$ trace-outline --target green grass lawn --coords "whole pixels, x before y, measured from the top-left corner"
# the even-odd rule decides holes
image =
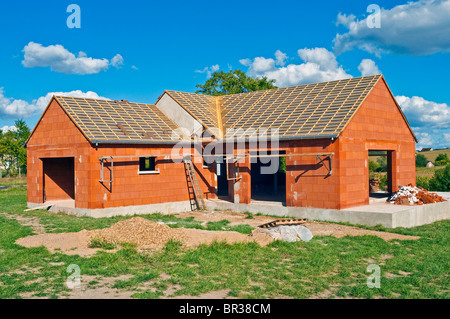
[[[25,248],[15,244],[16,239],[33,234],[31,227],[21,225],[16,219],[8,218],[3,213],[38,218],[48,232],[73,232],[85,229],[104,228],[129,217],[99,218],[77,217],[40,211],[23,212],[26,202],[26,190],[19,188],[0,191],[0,298],[19,298],[23,295],[50,298],[63,298],[71,290],[64,285],[68,277],[67,267],[72,264],[79,265],[81,272],[81,280],[86,277],[90,286],[94,285],[104,277],[133,276],[126,279],[118,279],[113,282],[113,288],[132,292],[134,298],[158,298],[170,287],[178,287],[173,295],[195,295],[228,288],[230,296],[242,298],[306,298],[310,297],[335,298],[449,298],[449,243],[450,220],[410,229],[383,229],[404,234],[422,236],[420,240],[406,241],[395,240],[388,242],[374,236],[336,238],[329,236],[314,237],[311,241],[290,243],[278,241],[264,247],[254,243],[237,243],[232,245],[218,242],[210,245],[202,245],[194,249],[183,249],[178,242],[168,242],[162,252],[140,252],[131,247],[124,248],[114,252],[100,251],[90,258],[49,252],[45,247]],[[190,227],[223,230],[234,230],[224,221],[202,225],[198,221],[157,214],[141,216],[153,220],[172,221],[171,227]],[[366,271],[369,264],[378,264],[381,268],[381,287],[369,289],[366,283],[370,274]],[[248,232],[250,228],[243,226],[242,232]]]

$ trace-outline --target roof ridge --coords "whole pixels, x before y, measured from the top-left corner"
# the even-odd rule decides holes
[[[150,103],[134,102],[118,100],[113,100],[108,98],[102,99],[98,98],[80,97],[69,96],[63,95],[53,95],[56,99],[61,98],[65,99],[66,98],[78,99],[82,99],[98,101],[113,102],[117,101],[117,102],[126,104],[130,104],[147,105],[156,106],[156,104]]]

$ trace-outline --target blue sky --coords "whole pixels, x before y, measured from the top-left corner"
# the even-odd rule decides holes
[[[450,0],[390,1],[378,1],[380,28],[367,28],[372,12],[366,9],[375,1],[229,1],[225,2],[177,1],[119,1],[43,0],[35,1],[1,2],[0,7],[0,35],[2,42],[0,53],[0,128],[12,127],[16,118],[23,118],[31,127],[35,125],[52,92],[151,103],[166,89],[194,92],[196,84],[204,82],[212,71],[240,68],[252,76],[267,76],[276,80],[277,86],[288,86],[382,72],[419,139],[418,147],[450,147],[450,18]],[[80,7],[81,28],[68,28],[66,19],[72,14],[66,10],[71,3]]]

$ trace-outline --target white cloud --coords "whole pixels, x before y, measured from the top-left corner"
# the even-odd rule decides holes
[[[111,60],[110,63],[113,67],[120,68],[124,63],[124,59],[120,54],[116,54]]]
[[[353,15],[338,14],[337,23],[345,26],[349,31],[342,34],[337,34],[334,40],[334,50],[339,54],[357,47],[363,50],[379,55],[384,52],[392,52],[400,54],[421,55],[427,55],[439,52],[450,52],[450,0],[422,0],[415,2],[409,2],[403,5],[398,5],[391,9],[381,9],[380,14],[381,28],[369,28],[367,24],[369,16],[357,21]]]
[[[395,96],[396,99],[403,111],[415,134],[419,141],[416,146],[417,150],[423,147],[428,147],[441,148],[450,147],[450,106],[445,103],[438,103],[426,100],[424,98],[416,96],[411,97],[401,96]]]
[[[297,85],[309,83],[328,81],[353,77],[346,73],[344,69],[339,65],[333,53],[324,48],[318,48],[308,49],[307,48],[298,50],[298,56],[305,62],[300,64],[290,64],[284,67],[284,61],[288,56],[277,49],[276,60],[271,58],[257,57],[253,59],[241,59],[239,62],[243,65],[248,67],[247,74],[252,77],[261,77],[265,76],[269,79],[274,79],[277,86],[281,87]]]
[[[67,74],[95,74],[108,69],[110,62],[107,58],[97,59],[87,56],[85,52],[79,52],[77,56],[70,52],[61,45],[50,45],[46,47],[38,43],[30,42],[23,48],[24,56],[22,63],[24,67],[32,68],[37,67],[50,67],[52,71]],[[123,64],[123,58],[119,53],[111,59],[111,65],[118,67]]]
[[[219,70],[219,68],[220,68],[218,64],[216,64],[209,67],[205,67],[204,69],[200,70],[195,70],[195,72],[200,73],[205,73],[207,74],[207,78],[210,78],[212,74],[213,73]]]
[[[381,73],[378,67],[374,61],[370,59],[363,59],[358,67],[359,72],[360,71],[362,76],[367,76],[372,75],[381,74]]]
[[[429,127],[412,127],[412,129],[418,139],[418,143],[416,145],[416,149],[422,149],[423,147],[444,148],[450,148],[450,130],[448,129],[437,128]]]
[[[5,133],[9,131],[17,131],[17,129],[14,125],[12,126],[8,126],[6,125],[0,128],[1,133],[2,132]]]
[[[80,97],[102,99],[107,99],[107,98],[100,96],[96,93],[91,91],[83,92],[80,90],[76,90],[68,92],[50,92],[45,95],[34,100],[30,104],[26,101],[18,99],[9,98],[4,96],[3,88],[0,88],[0,115],[10,118],[26,118],[41,113],[45,108],[47,106],[53,95],[60,95],[65,96]]]
[[[287,54],[284,53],[279,50],[278,49],[275,53],[276,60],[276,64],[280,66],[284,66],[286,62],[285,62],[287,58]]]
[[[350,24],[354,22],[356,18],[356,16],[352,14],[349,15],[338,13],[336,24],[336,26],[342,25],[348,28],[350,25]]]
[[[426,100],[424,98],[416,96],[411,97],[401,96],[396,96],[395,98],[401,107],[405,115],[412,126],[416,126],[423,127],[423,126],[434,127],[450,128],[450,106],[445,103],[438,103]]]
[[[434,138],[429,133],[423,132],[416,132],[415,134],[418,140],[418,142],[416,146],[416,149],[421,149],[424,147],[430,147],[436,145],[436,142]]]

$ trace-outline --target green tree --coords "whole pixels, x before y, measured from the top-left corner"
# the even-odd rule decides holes
[[[450,164],[450,161],[447,154],[443,153],[444,154],[438,154],[438,155],[435,160],[435,165],[438,166],[444,166],[448,164]]]
[[[373,161],[369,160],[369,172],[377,172],[377,171],[379,168],[379,164]]]
[[[23,120],[16,120],[15,125],[16,131],[11,130],[6,132],[1,132],[0,137],[0,164],[6,172],[6,175],[11,176],[15,175],[20,167],[23,173],[26,169],[26,150],[24,144],[30,134],[30,129]]]
[[[450,165],[447,165],[445,168],[436,170],[434,176],[430,179],[429,184],[429,190],[434,191],[443,191],[447,192],[450,191]]]
[[[219,71],[214,72],[208,80],[203,84],[197,84],[195,88],[198,88],[197,93],[215,96],[250,92],[255,91],[276,88],[274,85],[275,80],[269,80],[265,77],[258,79],[248,77],[243,71],[236,69],[238,70],[230,70],[229,72]]]
[[[387,157],[385,156],[379,156],[377,159],[377,163],[379,167],[378,166],[377,172],[387,172]]]
[[[416,163],[416,167],[426,167],[426,165],[428,162],[428,161],[424,155],[422,154],[416,154],[415,163]]]

